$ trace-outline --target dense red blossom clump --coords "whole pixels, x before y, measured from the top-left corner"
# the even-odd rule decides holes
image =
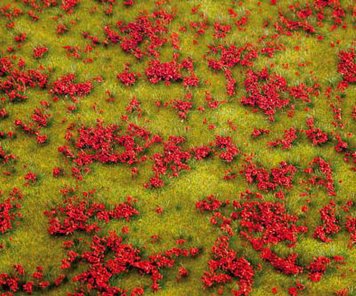
[[[34,58],[39,59],[43,57],[48,51],[48,48],[44,46],[38,46],[34,48],[33,52],[33,56]]]
[[[42,129],[48,127],[52,116],[48,113],[47,108],[49,107],[45,101],[44,104],[45,108],[35,108],[31,116],[31,120],[30,122],[26,122],[20,119],[16,119],[14,123],[16,127],[20,129],[25,133],[31,136],[35,137],[38,144],[43,144],[47,143],[48,138],[46,134],[42,133]]]
[[[202,278],[202,281],[205,287],[209,288],[215,285],[225,284],[235,280],[238,285],[238,290],[233,290],[232,294],[236,296],[245,295],[249,295],[252,290],[253,278],[255,273],[253,267],[249,261],[243,257],[238,257],[237,253],[230,246],[230,238],[227,236],[219,236],[212,248],[212,257],[214,258],[208,261],[209,270],[205,272]]]
[[[325,188],[330,196],[334,196],[336,195],[333,177],[333,172],[331,167],[329,163],[322,158],[320,157],[316,157],[309,163],[309,167],[304,170],[306,174],[313,175],[306,181],[310,184],[314,186],[320,186]],[[319,172],[319,174],[316,173]]]
[[[160,57],[158,49],[169,41],[165,37],[168,31],[168,27],[174,18],[174,14],[171,13],[162,9],[158,9],[151,13],[144,13],[139,16],[132,22],[127,22],[120,20],[115,24],[119,31],[116,31],[108,26],[103,27],[106,38],[105,43],[119,44],[123,51],[134,55],[137,59],[141,59],[145,56],[152,56],[156,58]]]
[[[283,187],[287,189],[291,188],[294,175],[297,171],[297,168],[291,164],[284,162],[280,163],[279,167],[272,168],[270,172],[262,167],[258,166],[251,162],[249,162],[241,173],[245,176],[246,180],[249,184],[256,183],[259,190],[269,192],[267,191],[275,190],[279,187]]]
[[[300,100],[304,102],[310,102],[310,94],[316,94],[317,84],[313,87],[308,87],[302,83],[295,86],[289,86],[285,78],[280,75],[270,72],[266,67],[260,71],[247,70],[244,85],[248,96],[242,98],[240,102],[244,105],[259,108],[266,115],[267,115],[270,121],[274,121],[276,112],[290,105],[291,100]]]
[[[339,223],[335,215],[335,208],[336,206],[334,201],[330,201],[330,203],[324,207],[320,209],[320,213],[322,224],[322,225],[316,227],[316,228],[313,235],[315,239],[316,238],[319,239],[324,242],[329,242],[333,241],[328,237],[339,232],[341,228],[340,229]]]
[[[131,123],[124,129],[117,125],[105,125],[100,120],[95,127],[90,127],[82,126],[77,131],[77,136],[74,143],[75,152],[73,152],[69,146],[62,146],[58,148],[59,152],[72,159],[77,166],[82,167],[90,164],[94,162],[107,163],[126,163],[131,165],[145,160],[145,150],[155,143],[161,142],[161,138],[157,135],[152,135],[150,132],[143,128]]]
[[[50,281],[46,279],[43,266],[36,267],[36,271],[29,275],[26,272],[23,266],[19,264],[14,264],[13,266],[14,272],[10,273],[0,273],[0,290],[5,292],[1,295],[7,295],[11,296],[20,293],[24,293],[28,295],[32,294],[36,291],[47,291],[51,288],[60,286],[67,277],[63,274],[59,274],[54,280]]]
[[[23,194],[21,192],[18,188],[13,188],[11,192],[9,193],[7,198],[4,201],[0,202],[0,234],[3,234],[11,230],[12,230],[14,220],[15,220],[22,217],[22,214],[18,211],[21,207],[21,203],[19,203],[22,199],[23,198]],[[0,197],[3,193],[1,191]],[[1,285],[1,280],[0,282],[0,287]]]
[[[193,108],[193,104],[190,97],[186,97],[185,99],[181,100],[177,99],[172,101],[172,107],[178,111],[178,116],[182,119],[184,120],[187,119],[187,113]]]
[[[78,0],[62,0],[61,10],[62,8],[65,12],[70,13],[72,13],[74,11],[74,7],[76,7],[80,1]]]
[[[106,236],[93,235],[90,245],[90,250],[79,253],[70,250],[62,268],[67,269],[79,262],[86,263],[87,268],[79,274],[73,277],[73,281],[79,283],[79,287],[76,290],[76,295],[82,295],[82,293],[91,293],[96,292],[101,294],[118,295],[128,295],[126,290],[112,285],[111,280],[114,277],[136,271],[140,274],[150,276],[152,283],[150,288],[154,291],[160,290],[160,282],[163,278],[162,270],[173,267],[179,257],[196,257],[201,251],[196,248],[187,249],[174,247],[163,252],[149,255],[148,257],[144,257],[141,250],[131,244],[124,243],[124,239],[113,232]],[[129,295],[143,295],[144,290],[143,287],[136,287]]]
[[[231,71],[236,65],[240,65],[246,67],[253,65],[253,59],[257,58],[258,54],[255,48],[251,44],[247,44],[240,47],[234,45],[226,46],[210,46],[209,49],[210,50],[209,54],[213,56],[217,56],[220,58],[215,59],[208,57],[207,59],[208,63],[208,67],[215,71],[223,71],[226,79],[226,91],[229,96],[233,96],[235,94],[236,82]]]
[[[268,143],[271,147],[280,147],[285,150],[292,148],[293,143],[297,140],[298,136],[298,131],[297,129],[292,127],[292,128],[289,129],[284,131],[284,136],[282,139],[278,139]]]
[[[246,190],[240,194],[240,199],[229,201],[218,200],[213,194],[196,202],[196,209],[201,213],[210,213],[210,223],[219,227],[224,234],[219,236],[212,248],[212,258],[208,263],[209,270],[205,272],[202,278],[203,284],[207,288],[217,285],[224,285],[236,279],[239,289],[231,291],[233,295],[248,295],[252,287],[255,272],[262,265],[252,266],[246,258],[237,256],[237,251],[231,247],[230,242],[234,239],[235,233],[234,229],[241,239],[248,241],[263,260],[268,263],[281,273],[295,277],[304,274],[308,274],[308,278],[313,282],[320,281],[331,262],[344,263],[344,258],[338,255],[333,257],[315,256],[311,262],[303,265],[298,261],[299,253],[293,252],[286,256],[280,256],[273,246],[287,243],[288,248],[293,248],[298,242],[300,234],[308,235],[308,227],[300,224],[301,220],[297,215],[288,213],[284,202],[275,202],[265,201],[263,195]],[[322,227],[324,231],[329,227],[333,228],[335,223],[333,207],[336,204],[332,203],[321,210],[324,223]],[[297,280],[297,285],[288,289],[289,295],[297,295],[298,291],[304,290],[305,286],[299,285]],[[350,218],[349,225],[350,231],[354,231],[355,227]]]
[[[267,261],[276,269],[287,275],[295,275],[303,272],[303,267],[299,266],[296,262],[298,255],[299,254],[294,253],[285,258],[280,257],[268,248],[266,248],[262,250],[261,254],[261,258]]]
[[[233,142],[231,137],[217,136],[216,135],[215,146],[217,150],[222,150],[224,150],[223,151],[219,153],[219,158],[229,163],[233,161],[234,159],[239,153],[240,152],[236,145]]]
[[[234,206],[236,210],[234,217],[240,220],[240,226],[244,229],[239,233],[248,240],[256,250],[261,250],[262,247],[271,244],[273,245],[283,241],[288,241],[290,246],[295,245],[298,239],[298,233],[304,233],[309,229],[305,226],[297,226],[295,222],[299,221],[297,216],[288,214],[283,203],[275,202],[262,202],[252,201],[242,203],[234,202]],[[256,236],[253,235],[255,232]]]
[[[345,229],[349,232],[350,236],[350,241],[349,246],[352,247],[355,243],[356,245],[356,218],[351,216],[347,216],[349,217],[346,217]]]
[[[213,195],[210,195],[205,198],[197,202],[196,203],[196,209],[197,209],[202,212],[207,211],[209,212],[214,211],[219,209],[225,205],[225,203],[219,200]]]
[[[287,91],[287,84],[286,80],[282,77],[275,74],[271,74],[265,69],[257,73],[251,70],[247,70],[246,78],[244,83],[248,96],[241,99],[242,105],[247,105],[260,108],[269,118],[272,122],[274,120],[274,116],[277,110],[287,106],[290,102],[289,99],[282,95]]]
[[[343,23],[346,13],[339,0],[316,0],[311,3],[307,3],[303,5],[297,4],[290,5],[288,13],[280,13],[279,18],[274,25],[275,29],[280,33],[290,36],[295,31],[303,31],[308,34],[313,34],[317,32],[316,26],[323,27],[322,22],[328,22],[332,23],[330,30],[333,30],[344,25]],[[317,22],[315,25],[315,18]]]
[[[322,256],[315,258],[310,264],[308,267],[309,273],[308,275],[310,280],[314,282],[318,282],[326,271],[327,267],[331,262],[332,261],[328,258],[323,256]]]
[[[187,170],[191,169],[187,162],[191,157],[191,153],[183,149],[182,145],[185,141],[185,137],[170,136],[168,140],[163,143],[163,153],[155,153],[152,158],[153,158],[154,164],[152,169],[155,174],[145,186],[155,188],[164,186],[164,181],[162,180],[162,176],[177,177],[181,171]]]
[[[4,150],[4,149],[0,144],[0,164],[6,164],[12,160],[15,160],[16,158],[16,156],[15,155]]]
[[[92,90],[93,88],[92,82],[89,81],[81,83],[75,83],[76,77],[73,73],[71,73],[63,76],[58,79],[55,82],[54,81],[50,90],[50,93],[54,95],[66,96],[75,97],[77,96],[80,97],[88,95]]]
[[[344,83],[345,81],[347,86],[347,84],[349,84],[356,83],[356,56],[355,49],[351,49],[342,51],[341,50],[338,56],[339,58],[338,68],[338,72],[342,75]]]
[[[261,128],[254,128],[251,134],[252,139],[253,138],[257,138],[263,135],[271,133],[270,132],[270,130]]]
[[[138,74],[130,71],[130,67],[129,65],[125,65],[125,67],[124,71],[118,74],[117,77],[120,81],[120,82],[126,86],[130,86],[135,84],[137,80],[138,76]]]
[[[21,59],[17,65],[15,65],[10,57],[5,56],[0,58],[0,77],[2,78],[0,81],[0,91],[6,94],[10,102],[19,102],[24,101],[28,98],[26,97],[25,92],[27,88],[38,88],[42,89],[46,88],[48,80],[48,75],[44,73],[43,69],[31,69],[25,70],[25,62]]]
[[[307,136],[308,139],[312,142],[314,146],[319,145],[326,143],[329,139],[327,133],[323,132],[320,128],[316,128],[314,124],[314,119],[315,118],[311,117],[307,119],[306,124],[307,122],[308,129],[304,131]]]
[[[181,61],[180,63],[178,60],[179,55],[174,55],[172,61],[166,62],[162,62],[158,59],[154,59],[150,61],[148,66],[145,71],[147,78],[152,84],[156,84],[162,81],[168,85],[172,82],[178,82],[182,81],[185,87],[189,87],[198,86],[199,80],[194,71],[194,67],[192,59],[188,58]],[[182,70],[188,71],[189,75],[185,75]]]
[[[113,209],[109,209],[102,203],[97,203],[90,198],[79,198],[74,196],[65,200],[62,205],[47,211],[45,213],[49,220],[48,232],[52,235],[67,235],[72,234],[76,231],[81,231],[89,233],[99,231],[99,226],[95,220],[107,222],[114,219],[124,219],[128,221],[133,217],[139,214],[138,210],[134,208],[132,199],[128,198],[128,201],[115,205]]]

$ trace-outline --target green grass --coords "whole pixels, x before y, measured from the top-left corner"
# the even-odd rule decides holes
[[[14,165],[15,173],[9,177],[0,175],[0,189],[6,192],[17,185],[25,195],[22,208],[23,218],[11,233],[0,235],[0,241],[9,246],[0,253],[0,272],[8,272],[14,263],[21,263],[30,271],[40,264],[55,274],[64,255],[62,244],[65,239],[52,237],[47,232],[47,218],[42,214],[45,210],[61,202],[60,189],[64,186],[78,186],[79,192],[97,188],[97,199],[112,204],[120,202],[129,194],[137,198],[140,216],[129,224],[128,241],[146,248],[147,254],[164,250],[175,245],[175,240],[180,237],[191,238],[188,245],[203,247],[203,254],[195,259],[182,259],[176,267],[165,272],[163,289],[155,295],[213,295],[214,290],[204,290],[200,279],[207,266],[211,247],[221,231],[209,224],[209,216],[195,212],[195,202],[211,193],[223,199],[235,199],[239,193],[249,188],[255,190],[256,186],[249,186],[241,176],[231,181],[222,180],[225,170],[232,167],[238,172],[242,166],[241,158],[229,166],[216,159],[190,163],[192,169],[169,181],[163,189],[147,190],[142,186],[151,175],[151,163],[140,165],[140,174],[133,180],[126,165],[91,165],[92,171],[78,184],[70,175],[70,164],[57,151],[57,147],[65,144],[64,136],[66,127],[71,123],[95,124],[97,118],[102,118],[105,123],[121,123],[120,117],[131,98],[135,96],[140,100],[144,112],[141,120],[131,115],[130,120],[166,138],[170,135],[180,135],[187,138],[186,148],[206,144],[212,141],[216,134],[229,135],[245,153],[254,153],[261,164],[270,168],[285,160],[297,164],[303,168],[317,155],[333,163],[334,180],[339,183],[336,200],[339,205],[355,197],[356,187],[350,165],[344,163],[342,156],[335,153],[332,143],[321,148],[312,146],[307,140],[301,138],[291,150],[271,149],[266,146],[268,142],[282,135],[284,130],[290,127],[305,128],[306,117],[315,116],[317,126],[328,132],[333,132],[331,109],[324,94],[313,98],[313,108],[304,112],[304,103],[296,102],[296,113],[293,119],[288,118],[286,112],[278,112],[273,124],[260,112],[255,113],[240,104],[240,98],[245,95],[243,69],[240,65],[232,70],[237,83],[237,95],[216,110],[197,111],[197,107],[204,104],[205,91],[209,90],[217,100],[228,99],[225,92],[225,79],[223,73],[213,73],[202,58],[207,51],[207,45],[213,43],[211,27],[204,36],[197,38],[199,46],[193,46],[194,34],[189,30],[180,39],[183,57],[192,57],[196,66],[196,73],[201,81],[208,80],[211,85],[202,85],[191,90],[195,109],[188,113],[188,121],[181,121],[175,111],[168,108],[158,109],[154,103],[158,100],[166,101],[182,98],[186,91],[180,84],[173,84],[168,87],[163,84],[151,85],[142,77],[134,87],[123,87],[115,76],[123,70],[123,64],[129,62],[135,72],[144,72],[148,59],[138,62],[133,56],[123,53],[119,46],[97,47],[88,56],[95,60],[90,65],[66,56],[63,46],[70,45],[84,48],[87,43],[79,34],[84,31],[103,37],[102,27],[107,24],[115,24],[118,19],[133,20],[141,10],[153,11],[153,1],[144,1],[130,8],[123,8],[121,2],[116,5],[112,16],[105,17],[102,6],[97,1],[83,0],[73,14],[65,15],[58,7],[49,9],[42,13],[38,22],[32,22],[26,14],[15,20],[15,30],[5,29],[6,20],[0,16],[0,48],[3,55],[8,46],[15,46],[13,39],[14,32],[27,32],[28,40],[14,54],[26,60],[28,67],[36,67],[39,63],[51,70],[51,81],[69,72],[74,72],[80,82],[102,74],[104,83],[95,83],[94,91],[88,96],[80,99],[78,112],[69,114],[66,109],[71,100],[65,98],[54,104],[47,91],[27,90],[27,102],[17,104],[3,103],[10,115],[8,119],[0,121],[0,130],[15,130],[13,122],[17,118],[26,120],[41,100],[50,100],[53,122],[46,130],[50,140],[48,145],[39,148],[34,139],[19,131],[15,140],[1,140],[0,144],[19,157]],[[326,40],[322,42],[298,32],[291,37],[281,37],[280,41],[287,45],[287,50],[275,54],[272,59],[260,56],[253,67],[259,70],[274,63],[274,71],[285,77],[291,85],[316,79],[323,88],[336,85],[342,78],[337,72],[337,54],[340,49],[349,48],[355,37],[349,14],[346,20],[351,25],[345,30],[339,29],[329,33],[328,26],[320,29]],[[247,42],[255,43],[259,35],[273,33],[271,28],[262,29],[263,20],[277,17],[277,8],[264,1],[259,7],[256,1],[246,1],[240,8],[235,1],[208,0],[198,1],[172,1],[163,7],[176,9],[177,17],[170,27],[170,32],[176,32],[180,26],[199,19],[197,15],[190,15],[190,8],[201,3],[201,9],[212,25],[215,20],[232,23],[226,10],[231,4],[238,11],[248,10],[252,12],[245,33],[234,29],[225,40],[241,45]],[[356,266],[355,248],[347,249],[348,235],[343,231],[327,244],[314,241],[311,230],[308,236],[301,236],[296,248],[302,262],[309,262],[313,256],[330,256],[342,253],[347,263],[338,270],[332,268],[319,283],[312,284],[302,277],[307,287],[306,295],[330,295],[338,289],[349,287],[350,295],[356,295],[355,276],[350,270]],[[266,263],[262,263],[263,271],[256,273],[252,295],[272,295],[271,288],[277,286],[280,295],[287,295],[288,288],[294,283],[293,278],[278,273]],[[355,104],[356,89],[354,85],[348,88],[342,106],[345,128],[339,131],[343,137],[356,131],[355,124],[351,117],[352,108]],[[312,231],[319,222],[319,208],[327,204],[330,199],[322,188],[312,191],[312,201],[306,222]],[[305,198],[298,196],[304,189],[296,185],[287,195],[287,207],[290,212],[299,214]],[[119,280],[121,286],[131,288],[139,284],[150,285],[149,278],[131,274]],[[59,16],[58,22],[67,24],[75,20],[68,33],[59,38],[55,34],[55,16]],[[32,59],[32,50],[37,44],[49,47],[49,53],[39,61]],[[191,271],[190,277],[178,284],[174,278],[180,263]],[[40,175],[40,181],[33,186],[25,187],[23,176],[31,170]],[[250,136],[254,127],[271,129],[271,133],[255,141]],[[44,295],[64,295],[74,287],[69,283]],[[66,177],[55,179],[51,177],[54,166],[65,166]],[[103,228],[105,233],[108,229],[119,231],[127,222],[113,222]],[[256,253],[238,246],[239,238],[235,244],[253,261],[260,262]],[[171,60],[172,50],[167,47],[162,50],[162,60]],[[110,90],[117,99],[112,103],[106,102],[105,90]],[[11,4],[25,9],[19,1],[1,0],[0,5]],[[150,244],[150,237],[157,233],[162,239],[159,244]],[[216,130],[208,130],[208,126],[203,124],[205,117],[209,124],[216,124]],[[155,213],[156,205],[165,208],[161,217]],[[236,131],[229,130],[228,119],[238,126]],[[341,39],[340,47],[331,48],[329,43]],[[287,7],[293,1],[280,1],[280,7]],[[96,14],[90,14],[89,9],[95,6],[99,9]],[[351,146],[355,146],[355,137],[347,138]],[[309,62],[305,68],[297,67],[299,62]],[[229,284],[225,290],[228,296],[233,286]],[[353,1],[340,1],[346,8]],[[94,103],[102,113],[93,110]],[[289,64],[289,70],[283,67],[284,62]],[[300,51],[292,50],[298,44]]]

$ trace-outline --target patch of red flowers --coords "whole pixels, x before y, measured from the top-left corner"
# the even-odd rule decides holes
[[[39,59],[43,57],[48,51],[48,48],[44,46],[38,46],[33,49],[33,57],[37,59]]]
[[[196,257],[201,251],[197,248],[193,248],[187,249],[174,247],[163,252],[146,256],[142,255],[142,250],[136,247],[131,244],[125,243],[123,238],[119,236],[114,232],[110,232],[108,236],[93,236],[90,245],[90,250],[80,253],[70,250],[64,266],[62,268],[67,269],[79,263],[85,263],[86,269],[79,274],[74,276],[72,281],[80,284],[74,295],[80,295],[88,293],[95,293],[113,295],[127,295],[128,291],[124,289],[112,285],[111,279],[115,277],[135,271],[142,275],[146,275],[150,277],[152,282],[151,288],[154,292],[160,289],[160,282],[163,278],[162,270],[171,268],[176,264],[176,260],[180,257]],[[138,287],[132,291],[130,295],[143,295],[144,288]]]
[[[36,267],[36,271],[31,274],[32,275],[27,275],[25,270],[23,266],[19,264],[13,265],[14,273],[0,273],[0,290],[5,292],[1,295],[7,295],[11,296],[20,293],[24,293],[30,295],[36,292],[42,291],[46,291],[50,288],[56,287],[62,284],[66,277],[63,273],[59,275],[52,281],[47,280],[42,266]]]
[[[83,83],[77,83],[75,82],[76,78],[75,74],[71,73],[65,75],[54,81],[50,90],[50,93],[53,95],[66,96],[70,96],[71,98],[76,97],[80,97],[88,95],[92,90],[93,89],[93,85],[91,81],[81,82]]]
[[[314,119],[313,117],[309,117],[306,122],[308,127],[308,129],[304,131],[308,139],[312,142],[314,146],[319,145],[326,143],[329,139],[327,133],[323,132],[320,128],[316,128],[314,124]]]
[[[284,136],[282,139],[278,139],[268,143],[269,146],[274,147],[280,147],[285,150],[291,149],[294,142],[297,140],[298,136],[298,130],[295,128],[293,127],[289,129],[284,131]]]
[[[329,163],[322,158],[320,157],[316,157],[309,163],[309,167],[304,170],[304,172],[312,176],[307,180],[308,183],[312,185],[324,187],[327,191],[329,196],[334,196],[336,195],[333,177],[332,175],[333,175],[332,169]]]
[[[22,192],[17,188],[16,187],[12,189],[12,190],[8,195],[8,196],[4,201],[0,202],[0,234],[3,234],[13,229],[13,222],[18,219],[22,217],[22,214],[18,211],[21,207],[20,201],[22,200],[23,196]],[[0,191],[0,196],[2,196],[4,192]],[[0,282],[0,287],[1,285],[1,280]]]
[[[215,285],[224,285],[235,280],[238,286],[237,290],[233,289],[231,293],[235,296],[249,295],[252,290],[253,280],[255,272],[251,263],[246,258],[238,256],[236,251],[233,250],[230,246],[230,237],[226,236],[219,236],[212,248],[212,259],[209,260],[208,264],[209,268],[202,277],[202,281],[205,287],[209,288]]]
[[[338,220],[335,215],[335,209],[336,205],[334,201],[330,201],[329,204],[324,207],[320,209],[320,213],[322,224],[322,225],[316,227],[313,237],[318,239],[324,242],[330,242],[332,241],[329,236],[333,235],[339,232],[341,228],[340,228]]]
[[[311,92],[312,88],[308,88],[303,84],[293,87],[289,87],[285,78],[277,74],[271,73],[266,67],[260,71],[247,70],[245,81],[244,83],[246,91],[248,95],[241,99],[241,103],[246,106],[257,107],[266,115],[267,115],[270,121],[274,121],[276,112],[280,109],[287,107],[290,104],[291,98],[296,99],[301,99],[308,102],[310,100],[307,92]]]
[[[275,190],[279,187],[283,187],[289,190],[292,186],[293,177],[297,171],[297,168],[291,164],[289,164],[286,162],[281,162],[279,166],[280,167],[272,168],[270,172],[264,168],[257,165],[249,161],[245,166],[244,170],[240,172],[245,176],[246,181],[250,184],[256,183],[259,190],[265,191],[267,192]]]
[[[163,143],[163,153],[155,153],[152,158],[154,162],[153,168],[152,169],[155,175],[155,176],[150,179],[149,183],[145,184],[146,187],[158,188],[163,186],[164,182],[162,179],[163,176],[172,177],[177,177],[181,171],[189,170],[190,168],[187,162],[191,157],[191,153],[183,149],[182,145],[185,141],[185,137],[171,136],[167,139],[169,140]]]
[[[61,205],[45,212],[45,214],[48,218],[49,222],[48,232],[52,235],[64,235],[66,236],[72,234],[77,231],[81,231],[89,233],[98,231],[100,228],[97,221],[102,221],[107,223],[111,220],[125,219],[127,222],[133,217],[139,214],[138,210],[134,206],[134,200],[131,198],[127,198],[127,201],[116,205],[111,209],[108,209],[103,203],[99,203],[94,201],[91,197],[92,196],[79,198],[75,196],[72,196],[64,200],[63,205]]]
[[[130,71],[130,65],[128,64],[126,64],[123,72],[117,74],[117,78],[121,81],[120,82],[126,86],[131,86],[135,84],[139,75],[136,73]]]
[[[102,121],[98,121],[95,127],[89,127],[83,126],[77,129],[77,135],[75,136],[73,145],[74,151],[68,146],[60,146],[57,150],[73,161],[79,168],[87,166],[94,162],[107,163],[105,164],[116,163],[125,163],[131,165],[147,160],[146,150],[155,143],[161,143],[161,138],[157,135],[153,135],[147,130],[132,123],[128,124],[126,128],[113,124],[105,125]],[[67,139],[69,141],[74,135],[70,132]]]
[[[48,80],[48,74],[43,73],[43,69],[31,69],[25,70],[25,62],[21,59],[16,66],[10,57],[5,56],[0,58],[0,77],[3,77],[0,81],[0,91],[6,94],[10,102],[19,102],[24,101],[28,98],[25,94],[26,89],[31,88],[38,88],[42,89],[46,88]]]

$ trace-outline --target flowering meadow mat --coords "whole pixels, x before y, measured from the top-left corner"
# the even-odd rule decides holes
[[[356,6],[353,0],[97,0],[0,0],[0,295],[137,296],[287,295],[348,296],[356,295],[356,138]]]

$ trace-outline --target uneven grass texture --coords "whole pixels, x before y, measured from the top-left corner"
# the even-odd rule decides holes
[[[143,1],[103,0],[0,0],[0,211],[0,295],[158,295],[356,295],[356,259],[355,170],[356,84],[355,21],[356,9],[352,0],[268,0],[264,1],[182,0]],[[100,238],[102,250],[95,249],[91,263],[87,256],[91,243]],[[128,253],[110,249],[107,237],[110,232],[117,248],[125,246]],[[189,252],[181,256],[167,255],[172,248]],[[72,262],[65,266],[64,259],[72,256]],[[115,206],[121,214],[112,213]]]

